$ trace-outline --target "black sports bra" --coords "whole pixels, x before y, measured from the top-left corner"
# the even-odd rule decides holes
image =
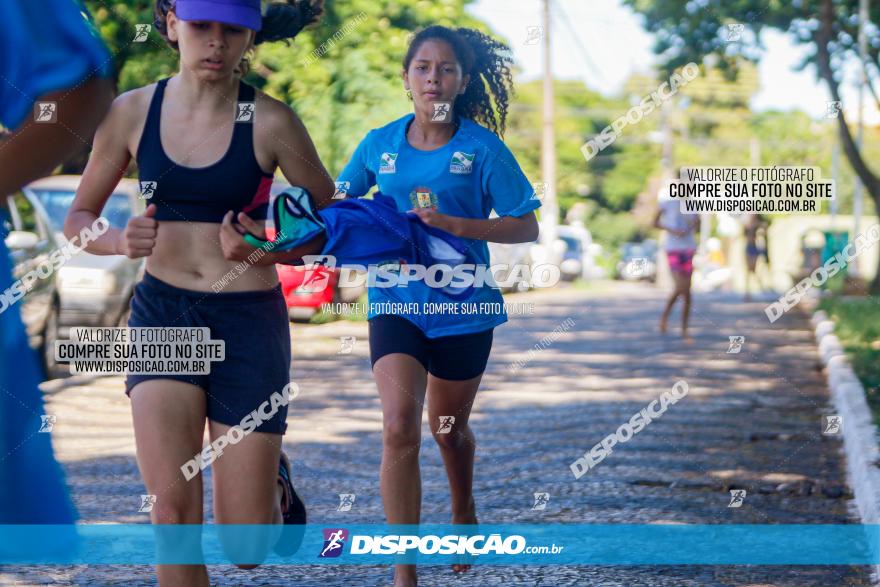
[[[161,221],[221,222],[227,211],[244,212],[254,219],[262,220],[266,218],[271,184],[273,176],[264,172],[257,162],[253,146],[254,88],[239,81],[238,116],[242,121],[236,120],[229,149],[220,160],[206,167],[192,168],[175,163],[168,157],[161,143],[160,132],[161,107],[168,79],[159,80],[152,99],[137,153],[141,193],[148,203],[155,203],[157,207],[155,218]]]

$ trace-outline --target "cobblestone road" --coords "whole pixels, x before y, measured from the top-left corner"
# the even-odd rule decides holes
[[[683,523],[856,523],[845,480],[840,439],[820,434],[820,415],[832,412],[806,319],[794,314],[769,326],[760,303],[747,304],[718,294],[696,297],[692,327],[696,343],[688,347],[673,336],[660,336],[655,329],[664,294],[647,286],[617,284],[596,290],[567,289],[509,297],[508,302],[534,303],[534,315],[515,316],[497,331],[493,354],[471,422],[478,439],[475,492],[480,522]],[[321,326],[293,325],[294,359],[292,374],[303,390],[290,413],[285,448],[293,458],[297,487],[308,503],[311,523],[377,523],[384,520],[378,491],[381,415],[369,365],[365,323],[338,322]],[[137,512],[143,490],[137,473],[129,411],[120,378],[77,378],[46,383],[49,413],[57,414],[54,441],[84,522],[145,522],[146,515]],[[425,586],[548,585],[869,585],[867,567],[694,566],[690,567],[477,567],[461,578],[445,567],[423,567],[420,579]],[[389,568],[347,566],[265,567],[245,572],[230,566],[212,566],[212,582],[223,585],[389,585]],[[689,382],[690,394],[579,480],[574,480],[568,465],[680,378]],[[151,567],[25,567],[0,569],[0,584],[154,585]],[[440,459],[425,422],[422,455],[425,523],[449,521],[447,486]],[[527,358],[538,342],[569,318],[572,327],[513,374],[509,365]],[[353,511],[337,513],[338,493],[356,493]],[[742,508],[728,508],[731,487],[748,490]],[[545,511],[531,511],[534,491],[551,494]],[[741,353],[728,355],[728,335],[746,336]],[[340,336],[357,336],[352,354],[339,355]],[[209,495],[205,518],[211,519]]]

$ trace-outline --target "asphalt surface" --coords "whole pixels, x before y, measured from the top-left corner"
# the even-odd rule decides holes
[[[759,302],[746,303],[728,294],[704,294],[695,297],[692,322],[693,345],[684,344],[676,334],[678,313],[673,313],[671,333],[663,336],[655,329],[665,294],[649,285],[613,284],[587,290],[571,288],[508,297],[508,302],[534,305],[497,330],[493,351],[471,421],[478,442],[474,494],[482,523],[827,524],[858,523],[846,483],[840,437],[821,434],[821,416],[833,412],[806,317],[794,312],[770,325]],[[342,321],[320,326],[293,325],[293,378],[302,389],[289,414],[285,448],[293,461],[296,487],[308,504],[311,524],[379,523],[384,521],[377,480],[381,453],[381,411],[370,371],[366,324]],[[137,511],[144,491],[137,472],[129,408],[120,377],[77,377],[46,383],[47,411],[57,416],[53,439],[84,523],[144,523],[149,519]],[[508,585],[870,585],[869,568],[841,566],[519,566],[477,566],[464,576],[454,575],[448,566],[427,566],[420,569],[420,585],[467,586]],[[266,565],[250,572],[221,564],[209,568],[213,585],[390,585],[391,568],[348,565],[295,567]],[[153,568],[128,566],[0,567],[0,584],[107,585],[155,585]],[[575,479],[568,465],[678,380],[688,382],[689,394],[580,479]],[[422,451],[423,522],[446,523],[450,517],[447,484],[439,453],[424,422]],[[340,492],[357,494],[351,512],[336,512]],[[534,492],[550,493],[546,510],[532,511]],[[741,507],[729,508],[731,488],[747,490]],[[342,336],[356,336],[351,354],[339,354]],[[745,336],[740,353],[728,353],[730,336]],[[539,341],[565,322],[570,327],[543,346]],[[206,496],[206,520],[211,521],[211,496]]]

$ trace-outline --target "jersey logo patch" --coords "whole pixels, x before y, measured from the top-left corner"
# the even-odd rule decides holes
[[[461,151],[457,151],[453,154],[449,169],[450,173],[461,174],[471,174],[473,167],[473,162],[475,158],[475,154],[468,154]]]
[[[381,156],[380,162],[379,173],[396,173],[396,161],[399,153],[393,153],[383,152]]]
[[[438,200],[436,195],[428,187],[416,187],[410,194],[411,204],[413,208],[438,208]]]

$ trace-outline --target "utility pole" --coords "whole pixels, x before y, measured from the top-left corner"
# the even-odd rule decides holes
[[[832,147],[832,174],[835,185],[835,189],[838,190],[836,198],[830,201],[830,210],[832,221],[832,229],[836,229],[836,218],[839,207],[840,171],[840,145],[839,138],[835,137]]]
[[[750,152],[750,165],[754,167],[759,167],[761,163],[761,145],[760,140],[756,137],[752,137],[749,142]]]
[[[544,196],[541,208],[541,242],[546,248],[548,258],[553,262],[558,261],[552,247],[557,238],[557,230],[559,211],[556,188],[556,160],[554,122],[554,96],[550,33],[550,0],[543,0],[543,125],[541,155],[541,165],[542,181],[545,185]]]
[[[673,148],[671,123],[669,113],[666,109],[666,104],[660,106],[662,137],[661,166],[664,177],[675,178],[673,166]]]

